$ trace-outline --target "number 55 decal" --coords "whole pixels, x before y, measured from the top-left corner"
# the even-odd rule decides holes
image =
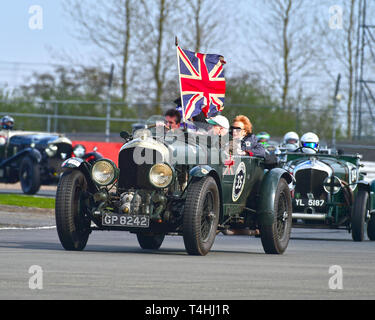
[[[232,198],[233,202],[236,202],[239,198],[241,195],[244,188],[245,183],[246,171],[246,167],[244,163],[242,161],[237,168],[234,179],[233,184],[232,194]]]

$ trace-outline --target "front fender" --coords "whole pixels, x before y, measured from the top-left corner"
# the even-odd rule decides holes
[[[222,195],[222,191],[220,178],[218,174],[215,169],[207,165],[199,165],[194,167],[189,171],[189,184],[192,179],[200,179],[206,176],[212,176],[215,180],[217,184],[219,190],[220,200],[220,222],[223,216],[223,203],[222,199],[223,199]]]
[[[97,185],[94,182],[91,177],[91,165],[87,162],[80,158],[69,158],[63,162],[61,166],[63,169],[63,174],[65,174],[69,172],[74,170],[78,170],[82,172],[82,173],[85,177],[88,185],[88,189],[91,193],[95,193],[100,190],[99,189]]]
[[[257,217],[259,225],[272,225],[274,221],[274,216],[275,208],[274,208],[276,192],[280,179],[284,178],[289,185],[293,180],[290,174],[286,170],[279,168],[274,168],[265,174],[260,188],[259,199],[257,210]]]
[[[35,162],[40,163],[42,159],[42,155],[40,151],[34,148],[26,148],[25,150],[28,154]]]
[[[25,148],[20,151],[16,154],[7,159],[6,159],[0,163],[0,167],[11,166],[15,166],[21,158],[25,157],[26,156],[30,156],[36,163],[40,163],[42,159],[42,156],[39,150],[32,148]]]

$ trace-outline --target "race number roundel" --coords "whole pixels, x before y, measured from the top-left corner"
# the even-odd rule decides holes
[[[241,195],[244,188],[245,183],[246,171],[246,167],[244,163],[242,161],[237,168],[234,179],[233,184],[232,195],[232,199],[235,203],[238,200]]]

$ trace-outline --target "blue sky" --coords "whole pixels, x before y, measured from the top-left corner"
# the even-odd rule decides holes
[[[78,43],[69,33],[69,23],[63,13],[63,9],[61,4],[63,0],[2,0],[0,7],[0,37],[2,45],[0,51],[0,84],[6,82],[11,85],[19,84],[30,72],[48,68],[47,64],[59,62],[54,56],[53,52],[57,52],[61,49],[71,52],[80,51],[83,49],[83,45]],[[39,5],[43,10],[43,26],[42,30],[32,30],[29,26],[29,21],[33,15],[29,13],[29,8],[34,5]],[[26,64],[16,64],[7,62],[21,62]]]
[[[0,37],[5,45],[0,51],[0,60],[30,62],[47,62],[51,61],[51,57],[48,51],[48,47],[61,47],[74,48],[77,44],[67,32],[67,27],[68,23],[64,20],[61,4],[62,0],[3,0],[1,5],[0,16]],[[43,30],[31,30],[29,27],[29,21],[32,16],[28,11],[32,5],[38,5],[42,7],[43,11]]]

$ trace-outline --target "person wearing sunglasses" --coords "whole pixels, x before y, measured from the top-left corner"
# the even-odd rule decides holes
[[[233,136],[233,141],[238,141],[242,151],[246,152],[248,155],[252,156],[261,157],[265,157],[265,150],[262,144],[258,143],[257,138],[252,132],[252,124],[249,119],[249,118],[243,115],[238,115],[234,120],[231,128]]]
[[[304,153],[313,154],[317,153],[319,150],[319,138],[315,133],[309,132],[307,133],[306,133],[302,136],[300,141],[302,150]]]

